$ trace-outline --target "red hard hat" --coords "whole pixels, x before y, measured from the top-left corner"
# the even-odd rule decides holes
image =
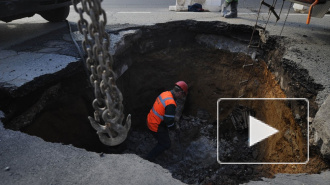
[[[185,92],[186,96],[187,95],[188,91],[188,85],[183,81],[179,81],[174,84],[178,86]]]

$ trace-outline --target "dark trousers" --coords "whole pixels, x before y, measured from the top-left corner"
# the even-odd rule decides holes
[[[158,142],[156,146],[150,151],[147,157],[147,160],[152,161],[154,161],[156,157],[163,153],[165,150],[169,149],[171,145],[171,141],[169,135],[168,129],[165,127],[160,125],[157,132],[150,131],[154,137]]]
[[[237,15],[237,11],[238,1],[233,1],[230,3],[231,9],[231,13],[235,14],[236,13]]]

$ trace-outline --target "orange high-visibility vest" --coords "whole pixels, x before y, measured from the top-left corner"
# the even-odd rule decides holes
[[[167,105],[174,104],[176,107],[176,103],[171,92],[169,91],[165,91],[159,95],[154,103],[152,108],[149,113],[147,117],[147,124],[149,129],[154,132],[157,132],[160,124],[164,119],[165,112],[165,108]]]

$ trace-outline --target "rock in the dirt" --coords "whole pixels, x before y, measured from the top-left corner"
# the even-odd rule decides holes
[[[213,160],[216,159],[216,143],[212,142],[212,141],[207,139],[207,138],[202,136],[197,140],[192,142],[188,148],[187,148],[185,153],[186,155],[185,159],[187,160],[191,160],[193,162],[197,164],[203,164],[199,166],[201,167],[206,167],[211,165],[217,161]]]
[[[206,123],[208,121],[206,120],[199,120],[203,123]]]
[[[312,123],[314,119],[315,118],[309,117],[308,119],[309,123]]]
[[[251,168],[247,168],[246,171],[246,175],[252,175],[253,173],[253,169]]]
[[[252,60],[254,60],[255,61],[257,53],[256,55],[256,52],[253,52],[251,56]]]
[[[190,119],[189,116],[182,115],[182,118],[185,120],[189,120]]]
[[[208,120],[210,116],[208,112],[207,111],[202,109],[198,109],[197,111],[197,115],[196,116],[201,119],[204,120]]]
[[[5,115],[1,110],[0,113],[0,119],[5,117]]]
[[[313,132],[314,130],[314,142],[313,144],[319,147],[320,151],[324,158],[329,159],[330,159],[330,113],[329,115],[330,109],[330,97],[329,94],[327,98],[320,108],[315,117],[312,125],[311,126]]]
[[[233,143],[237,143],[239,141],[236,135],[233,139]]]

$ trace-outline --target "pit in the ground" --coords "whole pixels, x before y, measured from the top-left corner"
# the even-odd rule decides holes
[[[183,80],[189,84],[189,90],[183,115],[180,121],[181,129],[181,136],[171,132],[172,147],[157,159],[156,162],[171,171],[174,177],[188,183],[199,183],[203,182],[233,184],[284,171],[288,173],[309,172],[317,172],[325,166],[320,159],[315,157],[314,162],[308,166],[279,166],[275,165],[263,166],[237,165],[220,166],[216,161],[217,145],[217,123],[216,118],[217,112],[217,99],[238,97],[242,90],[239,84],[241,80],[246,78],[250,79],[243,91],[246,97],[285,98],[285,94],[263,60],[264,56],[258,56],[259,61],[253,61],[250,56],[240,51],[241,46],[246,44],[244,34],[249,35],[252,31],[251,27],[221,24],[188,22],[162,24],[150,27],[142,27],[127,38],[134,38],[132,42],[127,44],[122,51],[115,56],[118,68],[124,65],[130,66],[118,79],[117,84],[124,95],[125,114],[132,113],[132,128],[127,139],[122,145],[115,147],[107,147],[100,143],[95,132],[88,122],[87,115],[92,115],[91,98],[92,90],[85,75],[78,74],[53,86],[59,93],[35,119],[30,126],[22,129],[26,133],[41,137],[46,141],[70,144],[91,151],[109,153],[134,153],[143,157],[152,149],[156,142],[146,128],[145,119],[155,99],[161,92],[171,89],[176,81]],[[226,132],[230,135],[240,134],[228,123]],[[241,66],[247,63],[254,63],[253,69],[247,70]],[[254,106],[254,111],[263,112],[264,110]],[[298,124],[292,123],[293,127],[300,129]],[[294,119],[289,111],[287,116]],[[278,146],[285,150],[285,146]],[[240,38],[235,38],[240,33]],[[228,137],[224,134],[220,137]]]

